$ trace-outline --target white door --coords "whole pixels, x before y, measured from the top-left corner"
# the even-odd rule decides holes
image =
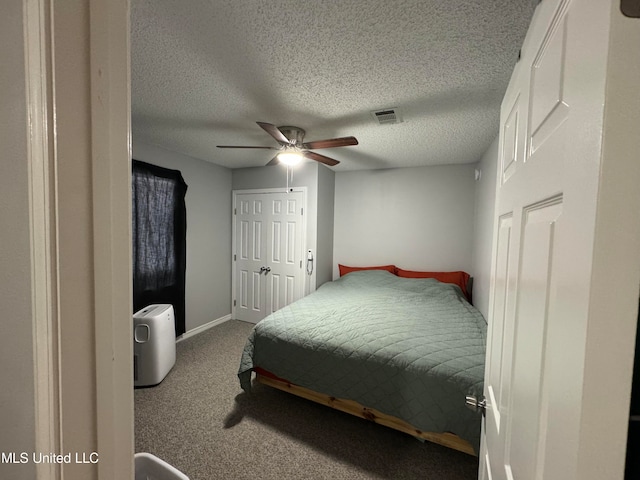
[[[284,192],[280,190],[276,192],[244,193],[236,193],[234,202],[235,222],[234,268],[235,286],[234,306],[236,319],[256,323],[269,314],[301,297],[304,291],[303,251],[303,227],[304,193],[300,191]]]
[[[502,104],[489,325],[485,379],[486,414],[483,424],[483,441],[480,456],[480,478],[497,480],[546,479],[550,480],[622,478],[625,430],[624,391],[630,386],[630,363],[626,359],[608,376],[622,375],[616,384],[623,395],[597,391],[598,381],[604,389],[608,374],[598,371],[597,363],[606,362],[608,356],[620,357],[618,349],[633,350],[622,331],[610,330],[616,341],[602,341],[601,348],[590,347],[600,341],[597,330],[606,318],[598,317],[598,308],[609,300],[592,290],[597,278],[595,266],[596,249],[598,228],[596,216],[602,197],[603,136],[606,92],[612,16],[619,14],[615,2],[600,0],[545,0],[538,6]],[[631,333],[634,321],[632,314],[615,319]],[[637,278],[634,292],[624,301],[637,303]],[[615,425],[606,425],[604,417],[612,418]],[[623,412],[609,412],[607,405]],[[599,452],[592,459],[589,451]]]

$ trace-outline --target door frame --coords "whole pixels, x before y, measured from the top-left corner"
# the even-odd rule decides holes
[[[69,5],[46,0],[21,0],[23,8],[26,94],[25,103],[28,121],[28,155],[29,221],[31,237],[30,259],[34,364],[34,451],[85,455],[88,461],[83,464],[40,463],[36,469],[36,479],[132,479],[134,474],[132,342],[131,271],[131,205],[130,13],[129,0],[92,0]]]
[[[235,258],[237,254],[236,247],[237,238],[236,237],[237,217],[236,213],[238,195],[249,194],[271,194],[276,193],[299,192],[303,194],[303,203],[304,212],[302,216],[302,224],[301,259],[305,258],[304,253],[307,248],[307,236],[308,198],[306,185],[305,186],[291,187],[287,190],[282,188],[269,188],[232,190],[232,247],[231,264],[232,278],[231,301],[231,318],[236,319],[236,282],[237,278]],[[302,286],[302,293],[306,292],[309,281],[309,276],[304,274],[304,280]]]

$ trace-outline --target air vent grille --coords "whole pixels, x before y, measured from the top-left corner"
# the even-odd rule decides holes
[[[380,110],[371,112],[373,116],[380,125],[384,125],[400,123],[402,121],[399,110],[396,108],[388,108]]]

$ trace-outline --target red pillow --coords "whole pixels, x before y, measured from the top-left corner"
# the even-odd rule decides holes
[[[346,266],[339,264],[339,268],[340,276],[342,276],[354,271],[369,270],[384,270],[388,271],[393,274],[397,273],[395,265],[376,266],[364,267],[354,267]]]
[[[410,278],[433,278],[444,283],[450,283],[458,285],[467,299],[470,300],[469,292],[467,292],[467,286],[469,281],[470,275],[463,271],[445,272],[432,272],[410,271],[397,268],[396,273],[399,277]]]

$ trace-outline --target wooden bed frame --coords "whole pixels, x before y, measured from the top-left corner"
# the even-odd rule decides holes
[[[269,377],[256,372],[256,381],[263,384],[298,396],[362,418],[397,430],[419,438],[475,456],[478,456],[470,443],[451,433],[443,433],[423,432],[404,421],[398,418],[364,406],[355,401],[332,397],[279,379]]]

